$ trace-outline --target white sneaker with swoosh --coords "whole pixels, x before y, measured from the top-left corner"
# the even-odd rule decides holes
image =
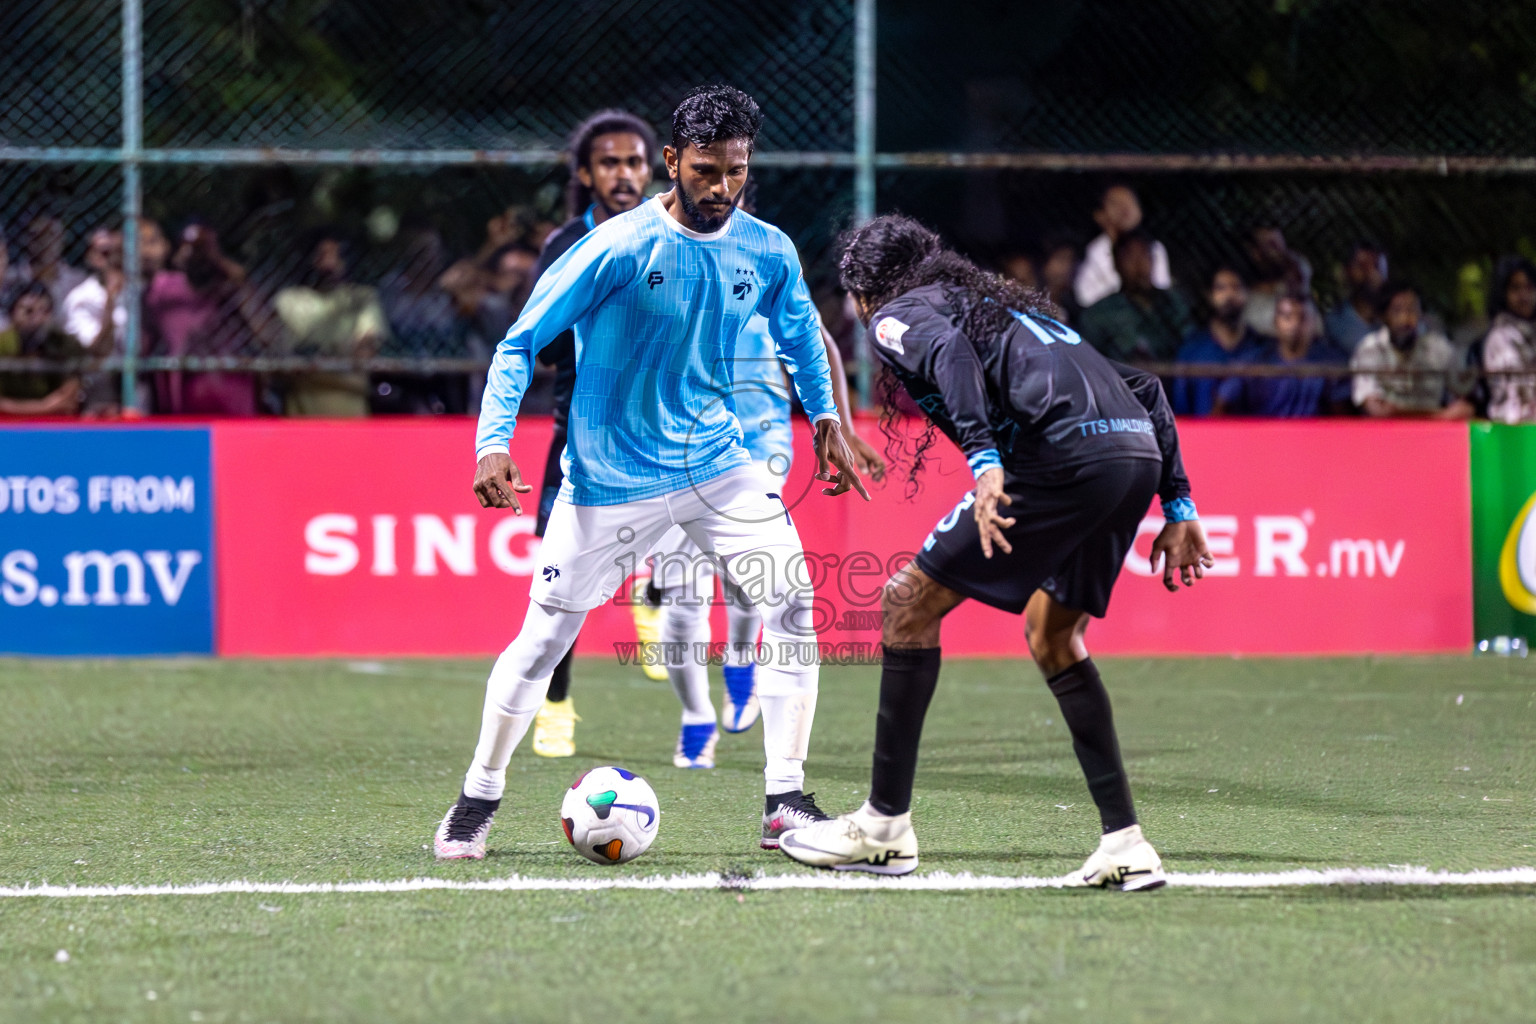
[[[909,825],[887,840],[876,839],[870,833],[881,829],[862,810],[786,832],[780,838],[780,849],[793,860],[811,866],[843,871],[860,871],[888,875],[902,875],[915,870],[918,865],[918,845],[914,831]]]
[[[1145,838],[1139,824],[1102,835],[1099,847],[1075,874],[1067,876],[1067,886],[1116,888],[1125,891],[1145,891],[1162,887],[1167,881],[1159,855]]]

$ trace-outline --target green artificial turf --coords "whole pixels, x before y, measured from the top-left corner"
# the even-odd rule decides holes
[[[730,892],[599,892],[162,896],[0,899],[0,1021],[777,1021],[1295,1021],[1527,1021],[1536,1002],[1536,887],[1169,890],[1144,895],[1050,890],[973,893]],[[519,750],[484,863],[436,865],[424,845],[457,789],[477,731],[486,662],[0,661],[0,886],[536,876],[598,878],[691,872],[801,872],[784,857],[755,848],[761,804],[761,732],[721,738],[717,771],[684,773],[669,766],[678,712],[669,688],[608,662],[579,661],[573,691],[582,717],[576,759],[546,762]],[[1536,663],[1495,659],[1211,660],[1105,660],[1104,665],[1143,822],[1170,870],[1234,872],[1408,864],[1459,870],[1536,865]],[[1098,825],[1052,699],[1023,662],[949,663],[928,723],[914,809],[924,871],[1046,876],[1074,869],[1094,846]],[[649,854],[619,869],[590,866],[566,846],[557,823],[560,792],[582,768],[617,762],[648,777],[664,808],[660,836]],[[831,667],[824,672],[808,782],[829,812],[855,807],[866,789],[877,671]]]

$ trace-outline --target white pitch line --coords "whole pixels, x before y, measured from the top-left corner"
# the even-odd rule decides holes
[[[617,890],[670,891],[722,890],[741,891],[830,890],[904,892],[950,892],[1065,888],[1065,878],[932,873],[887,878],[865,874],[801,874],[738,876],[710,873],[634,878],[542,878],[515,876],[480,880],[429,878],[331,883],[265,883],[240,881],[177,885],[67,886],[47,885],[0,887],[0,898],[98,898],[156,896],[201,896],[230,894],[305,895],[439,891],[502,892],[557,892]],[[1433,871],[1427,868],[1399,867],[1391,868],[1346,868],[1259,873],[1229,873],[1169,874],[1169,887],[1201,889],[1257,889],[1329,886],[1385,885],[1390,886],[1447,886],[1536,885],[1536,868],[1528,867],[1462,872]]]

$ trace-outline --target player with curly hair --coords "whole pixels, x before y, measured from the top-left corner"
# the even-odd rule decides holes
[[[841,278],[869,331],[873,349],[936,427],[964,452],[977,482],[925,540],[917,557],[888,580],[882,595],[884,650],[871,789],[867,803],[851,814],[785,833],[780,848],[796,861],[820,867],[901,875],[917,867],[918,847],[909,814],[921,729],[940,669],[940,626],[944,616],[968,597],[1024,617],[1029,648],[1059,705],[1104,830],[1098,848],[1073,879],[1074,884],[1150,890],[1165,883],[1160,859],[1138,824],[1113,722],[1110,700],[1083,640],[1090,618],[1105,616],[1112,589],[1154,495],[1160,495],[1167,524],[1152,546],[1153,565],[1162,560],[1165,587],[1191,586],[1213,564],[1191,500],[1171,411],[1156,377],[1107,360],[1052,316],[1053,308],[1041,294],[978,268],[913,220],[895,215],[875,219],[849,233],[840,265]]]

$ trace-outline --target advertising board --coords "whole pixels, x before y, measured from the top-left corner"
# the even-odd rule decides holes
[[[10,428],[0,435],[0,653],[70,655],[214,653],[212,600],[215,559],[211,545],[212,501],[208,431],[203,428],[68,428]]]

